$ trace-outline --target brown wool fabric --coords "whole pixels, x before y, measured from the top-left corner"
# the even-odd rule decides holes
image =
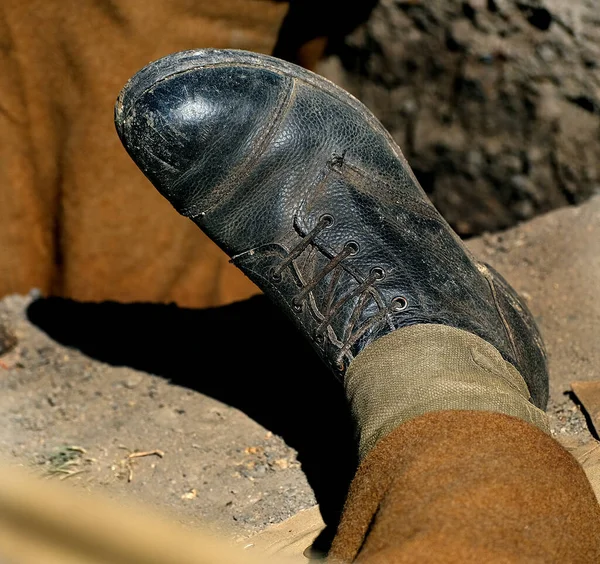
[[[130,77],[147,63],[175,51],[207,47],[243,49],[271,53],[288,3],[269,0],[87,0],[4,0],[0,5],[0,195],[0,295],[28,292],[32,288],[81,300],[174,302],[187,307],[215,306],[258,294],[258,290],[193,223],[179,215],[145,178],[126,153],[117,136],[113,121],[113,106],[120,91]]]
[[[503,414],[474,411],[445,411],[430,413],[406,422],[381,440],[362,462],[352,484],[342,519],[330,553],[330,560],[365,564],[444,563],[593,563],[600,562],[600,509],[587,478],[575,459],[552,438],[531,424]]]

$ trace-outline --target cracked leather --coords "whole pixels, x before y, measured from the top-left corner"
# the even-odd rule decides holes
[[[543,343],[531,314],[510,286],[492,269],[476,260],[429,201],[395,142],[369,110],[349,94],[315,74],[275,58],[241,51],[201,50],[175,53],[148,65],[127,82],[115,106],[115,122],[121,140],[136,164],[179,212],[193,220],[291,318],[338,377],[343,379],[346,366],[368,343],[397,328],[422,323],[447,324],[474,333],[495,346],[524,376],[534,404],[545,409],[548,396],[548,377]]]

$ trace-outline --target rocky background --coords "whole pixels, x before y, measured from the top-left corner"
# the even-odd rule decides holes
[[[349,90],[374,111],[397,140],[427,193],[458,233],[465,236],[502,229],[562,205],[579,203],[599,191],[600,133],[600,6],[597,0],[569,2],[562,0],[380,0],[367,21],[352,33],[330,47],[333,55],[319,71]]]

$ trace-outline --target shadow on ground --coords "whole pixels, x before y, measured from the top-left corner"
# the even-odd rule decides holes
[[[88,356],[109,364],[142,370],[168,379],[172,384],[183,386],[214,398],[244,412],[258,423],[281,437],[298,452],[298,459],[320,505],[324,520],[329,526],[321,541],[326,543],[338,520],[348,486],[356,466],[352,437],[352,428],[340,385],[289,321],[280,314],[263,295],[227,306],[198,310],[158,304],[83,303],[61,298],[42,298],[32,302],[27,311],[29,320],[61,344],[78,349]]]

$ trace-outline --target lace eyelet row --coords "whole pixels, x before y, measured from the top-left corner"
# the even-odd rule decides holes
[[[292,298],[291,305],[294,312],[298,314],[303,311],[306,298],[318,280],[324,277],[349,256],[354,256],[360,252],[360,245],[355,240],[349,240],[344,245],[342,251],[330,260],[331,264],[326,267],[318,276],[304,287],[300,293]],[[276,285],[283,280],[283,271],[322,230],[327,229],[333,225],[335,220],[331,214],[322,214],[313,229],[304,237],[304,241],[300,243],[290,251],[289,255],[279,266],[272,269],[269,276],[271,281]],[[381,267],[376,266],[371,269],[370,274],[352,293],[341,298],[338,308],[356,292],[366,292],[369,286],[385,279],[386,271]],[[408,307],[408,300],[403,296],[396,296],[382,313],[399,313],[405,311]],[[326,327],[328,323],[326,318],[312,336],[315,343],[322,346],[325,341],[326,337]],[[343,372],[346,368],[343,357],[337,360],[338,369]]]

